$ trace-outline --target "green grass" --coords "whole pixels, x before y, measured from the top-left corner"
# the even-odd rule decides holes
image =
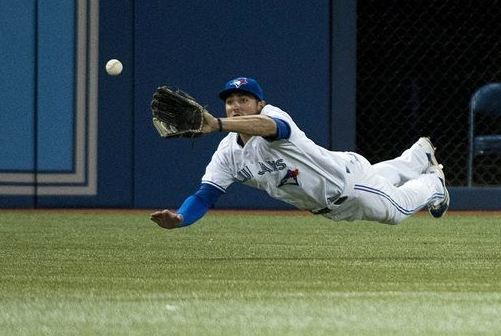
[[[0,211],[0,335],[433,335],[501,335],[501,217],[449,215],[440,221],[420,215],[397,226],[390,226],[365,222],[337,223],[315,216],[276,216],[212,213],[192,227],[171,231],[162,230],[148,220],[148,212]]]

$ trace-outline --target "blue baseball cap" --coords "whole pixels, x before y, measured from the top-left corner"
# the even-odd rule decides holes
[[[223,90],[219,93],[219,97],[224,101],[231,93],[239,91],[249,93],[255,96],[259,100],[264,100],[264,94],[262,89],[256,80],[251,78],[243,77],[238,77],[227,82]]]

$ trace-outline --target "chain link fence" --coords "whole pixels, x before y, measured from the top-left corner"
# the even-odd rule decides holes
[[[501,1],[466,1],[444,0],[423,1],[413,0],[359,0],[357,11],[358,28],[357,35],[357,150],[373,163],[395,157],[417,140],[421,136],[430,136],[437,148],[437,158],[444,164],[448,182],[451,186],[464,186],[468,183],[469,132],[469,110],[470,98],[477,89],[490,82],[501,82]],[[474,160],[473,179],[474,184],[486,185],[501,184],[501,155],[491,155],[484,157],[479,156]],[[500,123],[483,124],[484,132],[495,132]]]

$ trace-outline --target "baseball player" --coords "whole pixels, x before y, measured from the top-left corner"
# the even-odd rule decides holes
[[[398,224],[426,206],[432,216],[438,218],[444,215],[449,206],[449,196],[442,167],[435,158],[435,149],[429,138],[422,137],[399,157],[372,165],[362,156],[356,153],[330,151],[316,144],[306,136],[287,113],[275,106],[266,103],[263,91],[257,81],[251,78],[241,77],[227,82],[218,96],[225,102],[226,118],[216,118],[206,111],[204,115],[203,133],[222,131],[229,133],[220,143],[205,171],[199,189],[185,200],[177,212],[165,210],[152,213],[150,218],[162,228],[171,229],[191,225],[204,216],[232,183],[239,182],[265,191],[273,197],[315,214],[337,221],[366,220],[389,224]]]

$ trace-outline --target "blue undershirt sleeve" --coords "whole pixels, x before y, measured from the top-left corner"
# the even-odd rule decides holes
[[[209,184],[202,183],[198,190],[192,195],[185,199],[185,200],[177,212],[179,214],[183,217],[183,223],[179,226],[186,226],[190,225],[194,223],[205,215],[210,207],[212,207],[219,198],[224,192],[217,188]]]
[[[281,119],[273,117],[270,117],[275,121],[277,128],[277,132],[276,136],[270,137],[266,137],[265,139],[269,141],[273,141],[283,139],[287,139],[290,137],[291,131],[290,125],[285,121]]]

